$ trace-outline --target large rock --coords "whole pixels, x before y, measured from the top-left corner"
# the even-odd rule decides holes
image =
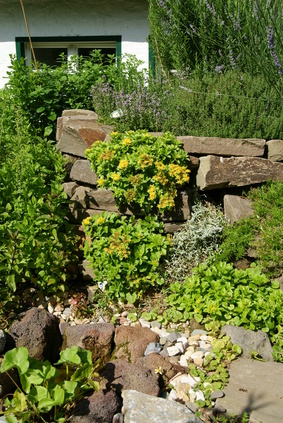
[[[152,352],[146,356],[138,359],[136,363],[142,365],[149,369],[153,372],[157,369],[162,368],[162,376],[163,384],[166,386],[173,377],[178,373],[184,371],[184,370],[180,365],[172,364],[167,357],[164,357],[158,353]]]
[[[144,367],[145,366],[130,363],[124,360],[114,360],[107,363],[100,375],[104,378],[101,382],[101,388],[114,389],[119,394],[126,389],[133,389],[140,392],[155,396],[158,396],[160,391],[159,382],[159,375]]]
[[[230,363],[228,384],[224,389],[225,397],[216,400],[216,406],[225,408],[229,415],[233,414],[240,417],[246,411],[250,416],[250,422],[255,423],[278,423],[282,421],[283,400],[282,395],[283,367],[282,363],[264,362],[242,358],[240,358]]]
[[[134,327],[130,326],[117,326],[115,333],[115,339],[114,339],[116,347],[115,350],[115,358],[124,359],[132,363],[136,363],[137,359],[144,356],[144,353],[149,343],[153,342],[157,343],[159,340],[159,336],[148,328],[143,328],[139,326]]]
[[[271,140],[267,142],[267,147],[268,159],[272,161],[283,161],[283,140],[275,139],[277,140]]]
[[[88,209],[88,193],[92,190],[90,189],[92,188],[81,185],[75,190],[71,198],[71,200],[75,209],[79,207],[78,206],[86,209],[87,207]]]
[[[283,181],[283,163],[276,163],[269,160],[255,157],[242,157],[226,158],[211,155],[200,158],[200,164],[196,179],[197,186],[202,190],[206,190],[227,187],[245,186],[265,182],[271,179],[277,181]]]
[[[112,347],[114,335],[114,325],[107,323],[100,323],[96,324],[85,324],[74,326],[68,326],[64,332],[62,349],[70,348],[75,345],[84,349],[92,351],[92,359],[94,363],[100,358],[102,364],[104,364],[110,359],[112,351]]]
[[[82,400],[78,402],[72,412],[72,416],[69,422],[76,423],[112,423],[114,415],[119,411],[121,406],[121,402],[119,398],[113,390],[107,391],[101,390],[97,392],[94,392],[91,396],[83,398]]]
[[[235,195],[225,195],[223,200],[224,204],[224,213],[227,220],[232,224],[235,222],[239,221],[239,220],[247,218],[254,213],[252,206],[252,203],[250,199]]]
[[[260,157],[264,155],[266,143],[264,139],[237,139],[229,138],[207,137],[184,136],[180,136],[176,138],[183,143],[185,151],[190,154],[208,155],[229,156],[256,156]]]
[[[251,330],[246,330],[243,328],[230,325],[226,325],[222,328],[221,332],[227,334],[230,338],[233,344],[239,344],[243,351],[243,357],[247,358],[251,358],[250,352],[255,351],[266,361],[274,361],[272,353],[273,351],[268,335],[264,332],[260,330],[256,332]]]
[[[57,119],[57,127],[56,140],[58,141],[57,148],[60,152],[70,154],[74,156],[85,157],[85,150],[91,147],[94,142],[99,141],[104,141],[106,137],[113,129],[112,127],[105,125],[100,125],[97,121],[97,114],[79,114],[74,113],[70,115],[65,114]]]
[[[94,272],[89,261],[90,260],[85,259],[79,263],[78,267],[79,271],[82,276],[84,280],[89,281],[93,281],[95,277]]]
[[[123,405],[122,412],[124,416],[124,423],[143,423],[147,422],[154,423],[202,423],[201,420],[196,417],[194,413],[185,406],[179,403],[158,398],[138,392],[134,390],[124,390],[122,394],[123,400]]]
[[[27,347],[29,354],[29,356],[38,360],[43,361],[48,360],[52,363],[58,360],[59,350],[61,346],[62,340],[61,334],[59,328],[59,319],[48,312],[35,307],[20,315],[20,320],[13,323],[10,327],[8,341],[10,349],[14,347]]]
[[[73,165],[70,173],[70,177],[73,181],[80,182],[86,184],[94,185],[95,187],[97,179],[95,172],[91,170],[91,166],[89,160],[86,160],[80,159],[76,161],[75,161],[74,165]]]
[[[92,190],[88,191],[87,195],[88,201],[88,208],[98,210],[106,210],[109,212],[118,212],[118,209],[115,202],[115,198],[112,191],[108,189],[103,189],[99,188],[96,190]]]

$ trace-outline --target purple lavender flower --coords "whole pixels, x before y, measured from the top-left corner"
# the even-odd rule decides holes
[[[215,71],[220,74],[224,68],[225,67],[223,63],[222,65],[219,65],[215,67]]]
[[[258,5],[257,0],[255,0],[254,5],[253,13],[257,21],[259,19],[258,14]]]
[[[207,8],[211,13],[211,14],[215,16],[216,14],[216,12],[213,4],[210,5],[207,0],[205,0],[205,4]]]
[[[229,53],[229,57],[230,63],[232,67],[232,69],[236,69],[236,64],[235,59],[234,59],[232,50],[230,50]]]
[[[193,24],[191,24],[189,25],[192,30],[192,32],[196,32],[195,28]]]
[[[267,31],[267,42],[270,53],[273,58],[275,65],[275,66],[278,70],[278,72],[281,76],[282,72],[282,67],[276,52],[275,49],[274,31],[272,26],[270,26]]]
[[[230,17],[232,21],[234,26],[234,30],[236,31],[240,31],[241,29],[240,22],[239,24],[240,20],[239,18],[239,22],[237,21],[236,20],[233,15],[230,15]]]

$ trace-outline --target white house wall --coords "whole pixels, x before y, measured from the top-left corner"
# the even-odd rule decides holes
[[[149,30],[147,18],[148,12],[148,0],[135,0],[131,1],[123,0],[71,0],[23,0],[30,33],[31,37],[88,36],[105,36],[118,35],[122,36],[121,50],[122,54],[133,54],[145,63],[143,67],[148,68],[148,59],[149,55],[147,39]],[[7,81],[7,71],[10,64],[10,54],[15,55],[16,51],[15,37],[27,37],[27,32],[19,0],[0,0],[0,89]]]

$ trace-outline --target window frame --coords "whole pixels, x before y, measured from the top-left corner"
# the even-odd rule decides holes
[[[32,42],[35,46],[45,47],[43,46],[57,47],[68,48],[68,58],[72,55],[77,54],[78,48],[83,47],[90,47],[94,44],[94,49],[104,48],[102,47],[116,48],[116,59],[117,61],[121,60],[121,47],[122,37],[117,35],[115,36],[94,36],[58,37],[32,37]],[[24,58],[28,67],[32,58],[31,55],[31,50],[29,44],[29,37],[16,37],[15,41],[16,43],[16,55],[18,59]],[[26,46],[29,46],[27,52],[26,50]]]

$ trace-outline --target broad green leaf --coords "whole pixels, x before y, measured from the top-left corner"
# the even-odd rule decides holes
[[[50,391],[50,394],[51,396],[54,400],[57,406],[58,405],[63,405],[65,400],[65,392],[63,388],[61,386],[57,385],[56,386],[56,387]]]
[[[88,351],[80,348],[76,346],[71,347],[73,348],[68,348],[60,352],[60,358],[56,365],[64,363],[67,363],[77,365],[84,364],[86,363],[91,364],[92,362],[92,356],[91,351]]]
[[[24,373],[28,370],[29,366],[28,356],[28,352],[27,348],[23,347],[18,347],[20,348],[15,348],[7,352],[4,357],[1,367],[0,371],[3,373],[13,368],[17,367],[18,370],[20,374]]]

